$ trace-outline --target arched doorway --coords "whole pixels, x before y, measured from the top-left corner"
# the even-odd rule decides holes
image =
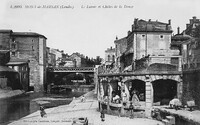
[[[133,79],[135,80],[129,80],[125,82],[125,84],[128,90],[129,94],[129,101],[131,101],[133,94],[134,91],[136,91],[136,93],[140,101],[145,101],[145,82],[141,80],[137,79]]]
[[[154,94],[153,99],[154,105],[158,104],[159,105],[168,105],[170,100],[174,98],[176,95],[177,97],[177,81],[172,80],[168,79],[158,79],[160,80],[156,80],[152,82],[153,88],[153,96]]]

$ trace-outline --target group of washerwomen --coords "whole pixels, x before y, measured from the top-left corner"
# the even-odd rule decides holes
[[[112,102],[115,103],[120,103],[121,100],[124,104],[125,103],[128,102],[129,98],[126,92],[124,91],[126,90],[122,90],[121,98],[119,97],[120,96],[114,93],[113,94]],[[139,99],[137,95],[137,90],[134,89],[131,94],[132,94],[131,102],[135,105],[138,105],[139,103]]]

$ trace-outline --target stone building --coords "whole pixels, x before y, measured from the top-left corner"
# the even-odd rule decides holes
[[[172,32],[171,25],[171,20],[168,21],[168,23],[165,23],[157,21],[153,21],[149,20],[149,21],[135,19],[133,24],[132,27],[132,31],[128,32],[127,41],[127,50],[125,53],[125,59],[127,63],[126,66],[133,65],[134,70],[136,63],[133,61],[141,59],[145,57],[150,56],[152,62],[150,63],[161,63],[170,64],[173,62],[178,62],[178,58],[176,57],[175,56],[179,56],[179,51],[170,49],[171,41],[171,36]],[[174,57],[171,58],[170,56],[174,56]],[[159,57],[163,57],[164,58],[159,58]]]
[[[85,59],[84,55],[81,54],[77,52],[76,53],[72,53],[69,58],[72,60],[74,60],[75,64],[75,67],[85,67],[86,63],[85,65],[86,61],[85,63]]]
[[[37,33],[29,32],[14,32],[11,30],[1,30],[0,33],[0,43],[1,49],[8,50],[10,51],[10,58],[13,59],[22,59],[29,60],[30,74],[30,86],[34,87],[34,90],[37,91],[43,91],[43,89],[46,83],[46,62],[47,57],[46,52],[46,40],[47,38],[43,35]]]
[[[183,101],[185,105],[187,102],[188,101],[195,101],[196,104],[199,108],[200,106],[200,92],[199,94],[200,86],[199,84],[200,80],[199,78],[200,76],[200,40],[199,38],[192,38],[182,43],[183,61]]]
[[[46,50],[47,52],[46,51],[47,57],[47,67],[49,67],[56,66],[56,55],[50,52],[50,48],[48,46]]]
[[[196,34],[196,27],[200,25],[200,19],[196,19],[198,18],[195,16],[191,19],[189,19],[189,23],[187,25],[186,23],[186,28],[184,32],[186,32],[184,33],[193,37],[197,37],[195,36],[199,34]]]
[[[115,43],[115,47],[116,51],[115,49],[115,54],[116,60],[115,58],[116,62],[115,65],[121,69],[124,69],[124,67],[123,63],[120,63],[120,59],[122,58],[120,58],[126,50],[127,46],[127,41],[126,37],[120,39],[116,38],[117,39],[113,42]]]
[[[115,108],[121,108],[121,115],[126,115],[125,109],[129,106],[131,101],[133,101],[133,93],[136,93],[139,99],[139,103],[135,104],[135,108],[139,110],[144,109],[146,113],[146,116],[149,116],[149,111],[153,105],[168,105],[170,100],[177,96],[180,100],[182,97],[182,80],[181,57],[179,54],[179,50],[177,49],[171,50],[171,38],[172,34],[171,23],[170,19],[167,23],[156,21],[148,21],[135,19],[132,27],[132,31],[129,31],[127,37],[125,37],[127,42],[127,46],[125,51],[120,57],[120,62],[126,67],[120,72],[99,72],[98,78],[99,78],[99,93],[98,97],[100,104],[100,108],[106,108],[110,113]],[[126,93],[128,98],[125,103],[118,101],[117,104],[114,100],[115,95],[119,95],[119,98],[123,98],[121,93]]]
[[[29,91],[30,81],[29,77],[30,73],[29,75],[30,71],[29,64],[29,60],[25,59],[11,58],[11,60],[6,64],[8,67],[13,69],[19,73],[19,77],[20,83],[21,88],[26,91]]]
[[[180,55],[182,55],[182,71],[183,77],[182,75],[183,84],[182,101],[184,105],[187,104],[188,101],[194,101],[199,108],[200,106],[200,96],[199,91],[200,87],[199,85],[200,79],[199,81],[200,71],[199,73],[200,69],[200,56],[199,58],[200,52],[200,47],[199,30],[198,28],[200,24],[200,20],[195,17],[195,16],[191,19],[190,19],[188,24],[186,24],[186,28],[181,34],[178,27],[177,31],[178,31],[176,35],[172,36],[172,41],[171,48],[180,50]]]
[[[55,55],[56,65],[57,66],[59,66],[59,62],[60,63],[62,59],[62,55],[64,54],[64,51],[62,50],[52,48],[50,49],[50,53],[51,53]]]

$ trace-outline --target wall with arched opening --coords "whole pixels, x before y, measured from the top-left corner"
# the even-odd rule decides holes
[[[109,84],[110,86],[110,93],[112,97],[112,98],[116,95],[121,96],[121,85],[118,84],[118,80],[111,80]]]
[[[144,81],[137,79],[133,79],[125,81],[125,85],[129,94],[129,101],[133,100],[132,99],[133,93],[135,91],[140,101],[145,101],[145,85],[146,85]]]
[[[156,80],[152,82],[153,90],[153,100],[154,104],[167,105],[168,105],[170,100],[172,100],[176,95],[177,97],[178,92],[177,91],[178,86],[178,82],[174,80],[168,79],[160,79]]]

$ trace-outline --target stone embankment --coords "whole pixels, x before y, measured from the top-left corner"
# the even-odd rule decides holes
[[[103,123],[100,118],[100,114],[98,110],[98,102],[94,93],[94,91],[90,92],[85,94],[86,100],[85,102],[81,102],[81,98],[77,98],[72,101],[69,105],[64,105],[53,108],[45,109],[46,114],[47,112],[47,117],[42,117],[40,116],[40,112],[38,111],[25,117],[11,123],[9,124],[12,125],[50,125],[48,124],[55,125],[72,125],[73,119],[76,118],[83,117],[87,117],[88,121],[89,121],[89,125],[133,125],[131,124],[138,125],[163,125],[163,123],[162,122],[150,119],[140,118],[135,118],[131,119],[127,117],[121,117],[110,115],[105,114],[105,120]]]
[[[20,90],[8,90],[0,89],[0,99],[8,98],[20,95],[24,93],[26,91]]]

